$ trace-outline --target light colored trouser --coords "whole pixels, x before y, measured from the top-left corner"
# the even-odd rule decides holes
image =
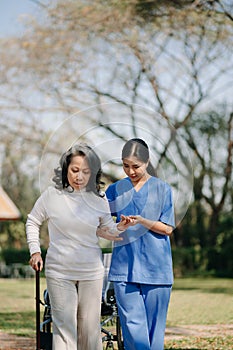
[[[90,281],[74,281],[59,279],[55,279],[46,277],[47,287],[50,298],[53,322],[53,350],[102,350],[102,345],[100,327],[101,305],[102,287],[103,283],[102,279]]]

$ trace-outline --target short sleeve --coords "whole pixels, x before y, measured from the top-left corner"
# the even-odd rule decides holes
[[[111,214],[113,216],[117,216],[115,205],[116,193],[115,188],[115,184],[113,184],[109,186],[106,191],[106,196],[108,200],[110,208]]]
[[[160,217],[159,221],[163,222],[164,223],[173,227],[175,227],[174,209],[172,193],[171,187],[167,184],[166,183],[165,192],[163,206]]]

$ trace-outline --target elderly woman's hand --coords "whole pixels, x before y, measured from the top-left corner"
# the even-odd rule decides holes
[[[123,231],[127,229],[128,227],[133,226],[138,223],[137,222],[134,217],[129,216],[121,215],[121,220],[118,224],[117,226],[118,230]]]
[[[100,227],[98,228],[97,229],[97,233],[96,231],[97,236],[111,241],[121,241],[123,238],[119,236],[119,232],[115,231],[114,231],[108,227]]]
[[[39,252],[37,253],[32,254],[30,259],[29,262],[29,263],[34,270],[37,271],[42,271],[43,267],[43,261],[40,253]]]

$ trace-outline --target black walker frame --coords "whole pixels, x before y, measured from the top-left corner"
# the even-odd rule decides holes
[[[102,336],[103,349],[106,350],[113,349],[124,350],[124,347],[120,322],[118,314],[116,301],[115,297],[114,290],[111,285],[111,283],[107,283],[107,287],[105,291],[105,296],[102,300],[101,311],[101,319],[100,323]],[[36,350],[52,350],[52,319],[50,303],[48,291],[44,289],[43,300],[41,302],[40,295],[40,272],[36,270]],[[44,308],[43,315],[41,321],[40,310],[42,304]],[[111,326],[111,332],[109,325]]]

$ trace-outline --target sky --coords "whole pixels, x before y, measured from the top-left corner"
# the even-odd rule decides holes
[[[0,38],[6,38],[12,36],[19,36],[23,34],[25,29],[20,19],[21,18],[27,15],[38,16],[42,13],[41,8],[38,4],[39,2],[43,3],[50,2],[50,3],[55,0],[0,0]],[[52,124],[57,133],[61,129],[59,125],[64,125],[59,123],[60,121],[50,120],[50,124],[47,117],[45,123],[48,127]],[[57,122],[57,130],[55,127],[55,122]],[[57,118],[57,116],[54,117]],[[1,164],[1,158],[0,161]]]
[[[0,37],[4,37],[4,38],[17,35],[18,37],[24,33],[25,28],[21,20],[22,20],[25,15],[29,15],[36,16],[40,12],[40,8],[36,0],[0,0]],[[45,2],[44,0],[40,2]]]

